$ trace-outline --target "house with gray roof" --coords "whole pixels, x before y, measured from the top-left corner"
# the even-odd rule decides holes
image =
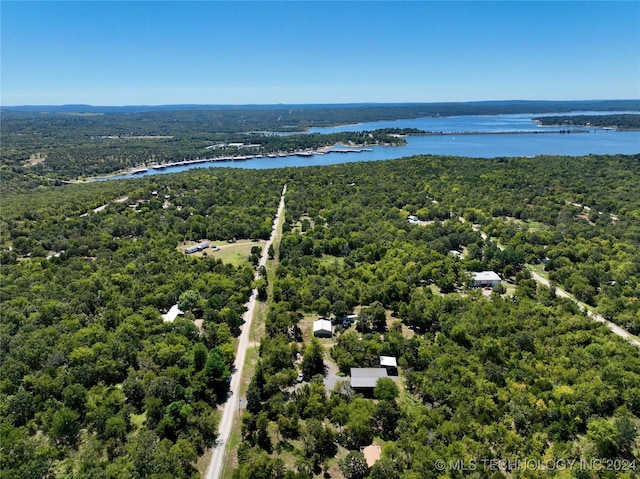
[[[383,368],[350,368],[351,382],[351,386],[353,389],[368,390],[372,390],[374,389],[379,378],[388,377],[387,369]]]

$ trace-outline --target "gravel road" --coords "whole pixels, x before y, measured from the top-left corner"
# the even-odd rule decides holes
[[[230,393],[224,406],[221,420],[219,424],[217,443],[213,449],[213,453],[205,475],[205,479],[219,479],[223,466],[227,443],[229,439],[233,423],[234,413],[239,406],[239,394],[246,353],[249,346],[249,334],[251,329],[257,297],[257,290],[253,289],[250,299],[245,305],[247,309],[243,317],[244,321],[239,339],[237,352],[230,387]],[[279,207],[270,238],[263,248],[258,266],[265,266],[267,259],[267,252],[274,239],[281,231],[286,189],[285,185],[281,195]]]

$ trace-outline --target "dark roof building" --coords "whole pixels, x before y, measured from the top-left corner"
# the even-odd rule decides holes
[[[355,389],[361,388],[371,389],[375,388],[378,379],[389,376],[385,368],[351,368],[350,372],[351,378],[351,387]]]

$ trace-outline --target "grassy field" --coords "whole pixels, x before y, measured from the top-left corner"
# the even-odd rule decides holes
[[[253,247],[256,246],[264,247],[266,241],[241,240],[234,243],[218,242],[210,242],[211,247],[203,251],[190,254],[190,256],[202,257],[203,256],[209,256],[220,259],[224,262],[239,266],[247,263]],[[200,242],[186,242],[178,247],[179,251],[184,252],[186,249],[199,243]]]
[[[226,263],[230,263],[236,266],[242,265],[248,262],[248,259],[251,253],[251,248],[255,246],[265,247],[266,241],[253,241],[248,240],[244,241],[238,241],[237,243],[220,245],[220,250],[208,253],[216,259],[220,259]]]

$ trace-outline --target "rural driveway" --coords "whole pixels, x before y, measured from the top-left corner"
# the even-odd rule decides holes
[[[332,360],[325,360],[324,363],[326,368],[325,373],[324,383],[326,391],[329,392],[333,390],[336,385],[338,381],[348,381],[350,378],[340,376],[338,375],[339,371],[337,367]]]

